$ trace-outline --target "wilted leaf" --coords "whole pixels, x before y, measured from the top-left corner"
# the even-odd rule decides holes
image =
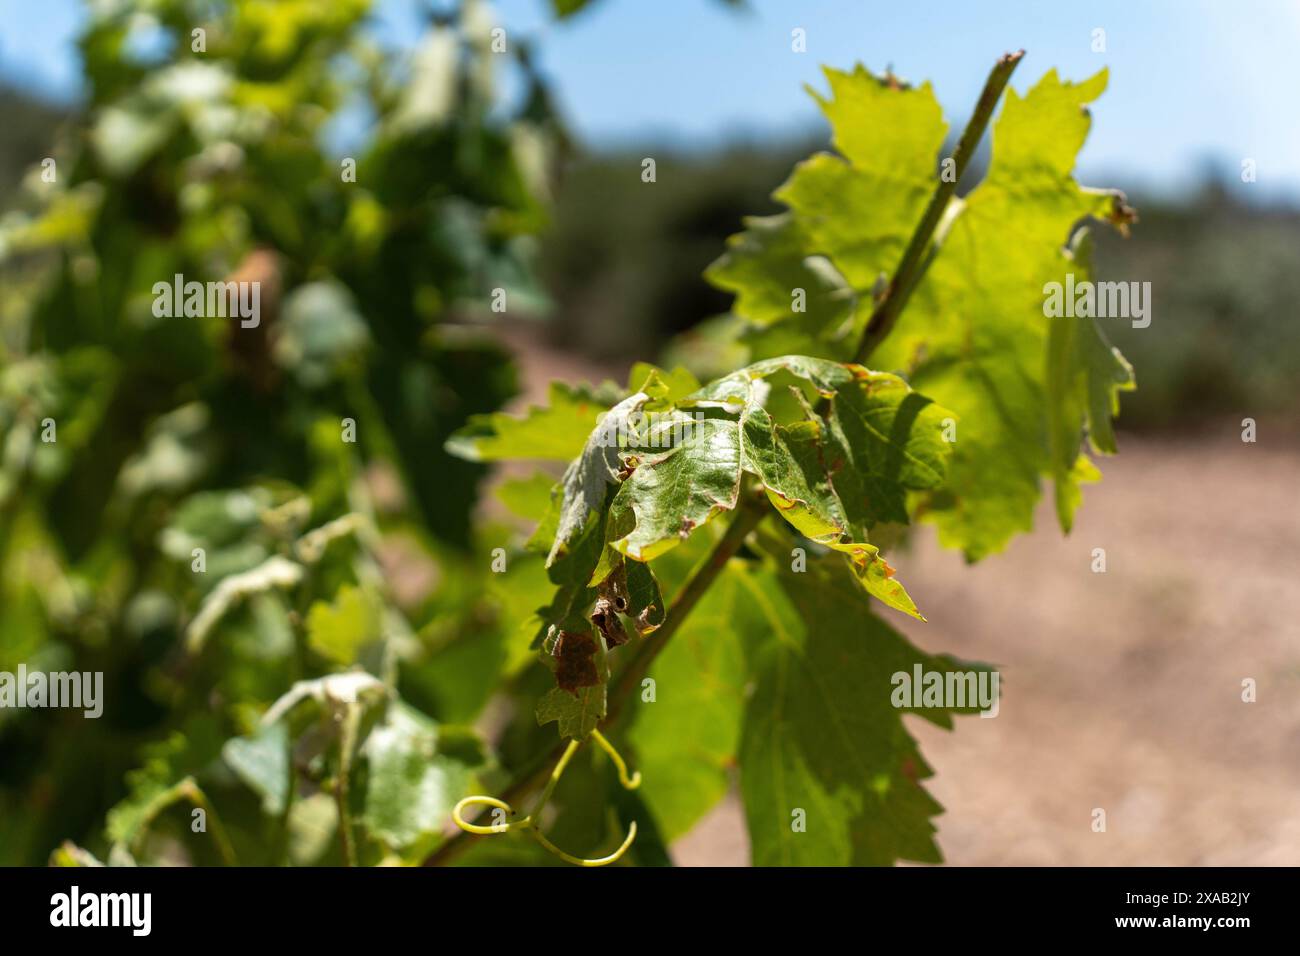
[[[555,540],[547,559],[548,567],[554,564],[570,547],[588,525],[590,517],[604,513],[607,489],[618,481],[622,469],[620,436],[630,429],[629,419],[650,399],[646,392],[636,392],[609,410],[591,433],[581,453],[569,465],[562,480],[563,492],[560,506]]]
[[[846,553],[851,570],[868,592],[892,607],[920,618],[916,606],[866,535],[881,520],[907,522],[906,493],[935,487],[943,480],[951,448],[941,433],[949,413],[911,390],[901,378],[852,365],[801,356],[786,356],[760,362],[701,388],[679,404],[727,416],[685,421],[668,452],[628,459],[636,465],[611,504],[605,533],[611,547],[636,561],[648,561],[666,552],[715,515],[735,507],[743,472],[760,480],[773,507],[803,536]],[[826,420],[804,403],[807,419],[782,426],[761,405],[768,391],[766,379],[784,372],[809,384],[828,408]]]
[[[279,720],[305,700],[314,700],[323,707],[340,713],[348,706],[359,703],[369,705],[385,699],[391,692],[384,683],[368,673],[355,671],[331,675],[311,680],[298,681],[267,710],[262,718],[262,724],[270,724]]]
[[[740,432],[737,420],[706,419],[690,427],[689,435],[669,451],[643,459],[629,479],[624,482],[611,506],[611,523],[620,524],[628,514],[634,518],[632,531],[609,543],[614,549],[638,561],[648,561],[667,550],[717,514],[735,508],[740,482]]]

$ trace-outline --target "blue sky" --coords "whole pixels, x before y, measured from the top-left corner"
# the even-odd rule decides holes
[[[1236,174],[1244,157],[1256,160],[1259,182],[1247,188],[1258,197],[1300,197],[1300,0],[1091,0],[1088,4],[1050,0],[890,0],[749,0],[750,11],[737,13],[713,0],[601,0],[571,21],[552,23],[544,0],[498,0],[496,13],[510,33],[536,38],[567,118],[585,140],[596,145],[648,140],[703,147],[735,135],[766,136],[801,130],[815,122],[816,112],[802,85],[821,85],[819,63],[849,67],[856,59],[916,81],[931,79],[953,123],[963,123],[994,57],[1021,46],[1029,52],[1013,83],[1022,90],[1053,65],[1066,77],[1080,79],[1109,66],[1110,88],[1096,106],[1094,130],[1080,160],[1082,178],[1123,175],[1147,190],[1173,192],[1197,180],[1210,159]],[[75,96],[78,71],[73,40],[82,17],[79,0],[0,0],[0,76],[61,99]],[[377,0],[375,32],[388,43],[407,46],[418,32],[413,0]],[[806,30],[808,52],[791,53],[791,29]],[[1092,52],[1095,28],[1106,30],[1106,53]]]

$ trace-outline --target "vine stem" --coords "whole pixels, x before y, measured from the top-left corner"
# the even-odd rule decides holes
[[[196,807],[203,809],[214,840],[225,865],[234,867],[238,865],[236,854],[220,818],[216,812],[206,794],[192,778],[186,778],[184,785],[185,794]]]
[[[605,725],[612,726],[655,659],[742,545],[747,537],[769,512],[759,496],[744,495],[725,533],[702,563],[694,570],[669,607],[665,622],[655,633],[641,643],[635,656],[628,662],[610,693]],[[498,797],[511,806],[552,772],[547,769],[565,756],[567,741],[562,741],[514,778]],[[425,866],[446,866],[472,845],[480,835],[460,830],[423,861]]]
[[[986,129],[1009,78],[1024,55],[1024,49],[999,57],[987,79],[970,120],[964,130],[953,154],[954,168],[951,178],[942,177],[914,231],[894,274],[867,321],[852,360],[861,365],[893,328],[930,261],[927,251],[958,184]]]
[[[342,715],[342,727],[340,737],[340,765],[335,787],[335,794],[338,810],[340,836],[345,865],[349,867],[356,867],[357,860],[350,806],[349,780],[353,754],[356,744],[361,718],[361,706],[354,702],[347,705]]]
[[[136,833],[127,846],[128,851],[138,857],[144,839],[153,823],[162,812],[179,801],[187,801],[194,807],[203,810],[206,825],[210,827],[210,833],[224,864],[232,867],[238,865],[236,854],[225,829],[211,802],[192,776],[188,776],[151,800],[144,809]],[[202,832],[209,832],[206,827]]]

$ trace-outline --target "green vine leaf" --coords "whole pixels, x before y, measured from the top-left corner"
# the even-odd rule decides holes
[[[910,388],[900,377],[884,373],[873,373],[859,381],[858,387],[837,392],[829,421],[827,443],[833,460],[827,467],[853,533],[862,537],[879,522],[909,522],[908,492],[936,489],[944,485],[954,444],[944,434],[957,421],[953,413]]]
[[[1043,473],[1057,483],[1058,516],[1067,531],[1078,496],[1078,482],[1096,469],[1077,466],[1079,439],[1087,419],[1081,408],[1069,409],[1069,380],[1079,373],[1088,378],[1088,348],[1067,348],[1068,361],[1053,363],[1048,343],[1054,326],[1078,323],[1075,334],[1094,336],[1093,319],[1048,319],[1044,314],[1044,286],[1073,272],[1077,282],[1090,278],[1085,262],[1075,261],[1064,248],[1075,223],[1087,216],[1108,219],[1118,203],[1114,194],[1081,188],[1069,174],[1091,122],[1086,107],[1106,86],[1105,70],[1080,85],[1060,81],[1053,70],[1023,97],[1010,90],[993,131],[993,156],[987,179],[969,195],[946,235],[939,255],[917,290],[911,306],[880,353],[880,361],[911,365],[913,385],[956,410],[962,418],[948,485],[928,515],[938,525],[941,541],[975,559],[1000,550],[1015,532],[1031,529]]]
[[[613,386],[607,385],[594,389],[589,386],[572,387],[556,381],[550,386],[548,406],[533,406],[522,418],[500,412],[471,416],[467,424],[446,441],[446,451],[469,461],[486,462],[513,459],[569,461],[580,453],[600,413],[616,398]]]
[[[1043,475],[1053,479],[1059,523],[1067,531],[1080,498],[1079,484],[1099,476],[1080,448],[1085,429],[1095,453],[1114,453],[1113,418],[1120,392],[1133,387],[1131,368],[1106,342],[1095,318],[1048,319],[1044,307],[1046,283],[1092,277],[1085,244],[1069,240],[1079,221],[1092,217],[1124,226],[1135,217],[1118,192],[1081,188],[1070,174],[1091,122],[1086,106],[1106,87],[1105,71],[1080,84],[1062,82],[1053,70],[1024,96],[1009,90],[992,133],[992,160],[987,176],[964,200],[952,199],[937,233],[934,256],[897,325],[870,361],[879,368],[905,370],[911,386],[953,412],[952,458],[943,482],[929,481],[924,517],[938,526],[941,542],[976,559],[1000,550],[1016,532],[1030,529]],[[935,186],[935,166],[947,130],[930,86],[910,88],[859,67],[851,73],[826,70],[831,96],[817,99],[832,125],[838,155],[820,154],[801,164],[775,195],[790,211],[767,219],[751,220],[706,274],[719,287],[736,293],[733,311],[749,323],[741,335],[755,359],[793,350],[820,357],[851,354],[864,317],[849,323],[829,303],[870,300],[892,274]],[[844,487],[869,472],[855,467],[835,483],[838,491],[870,510],[845,516],[858,528],[905,517],[908,503],[900,489],[866,480],[861,489]],[[873,437],[843,414],[831,436],[848,456]],[[788,301],[792,287],[807,292],[803,312]],[[826,276],[842,276],[848,289],[836,289]]]
[[[819,154],[798,165],[789,180],[774,196],[794,209],[796,221],[809,237],[811,247],[804,254],[825,254],[856,290],[871,290],[881,273],[890,274],[935,187],[935,160],[948,128],[929,83],[912,89],[873,75],[860,65],[851,73],[824,69],[832,93],[829,99],[813,93],[832,128],[834,145],[840,155]]]
[[[527,478],[514,478],[501,482],[496,491],[497,497],[511,513],[521,518],[539,522],[545,517],[550,509],[553,491],[555,484],[553,477],[543,472],[536,472]],[[547,540],[545,551],[549,551],[550,540]]]
[[[690,427],[688,436],[669,451],[642,459],[629,479],[623,483],[611,506],[611,528],[631,524],[631,530],[609,543],[615,550],[637,561],[648,561],[666,551],[716,515],[735,508],[740,485],[740,430],[738,421],[707,419]]]
[[[931,818],[942,810],[921,785],[931,772],[901,720],[909,711],[948,729],[954,712],[973,713],[975,708],[902,710],[891,703],[892,674],[922,668],[944,672],[960,668],[952,659],[925,655],[873,614],[842,576],[819,563],[796,575],[777,562],[778,571],[730,569],[743,592],[736,626],[750,636],[746,643],[749,678],[755,685],[746,705],[739,752],[742,790],[755,865],[887,865],[899,860],[941,862]],[[772,634],[775,639],[756,641],[753,634]],[[802,810],[803,829],[791,825]],[[962,664],[962,670],[987,668]]]
[[[729,238],[726,252],[705,272],[705,277],[721,289],[735,293],[734,311],[767,328],[790,319],[797,304],[804,310],[796,313],[800,329],[809,336],[831,338],[844,331],[845,323],[855,314],[856,296],[849,284],[825,256],[810,256],[805,252],[813,242],[791,213],[765,217],[747,217],[744,221],[745,231]],[[793,290],[802,290],[803,302],[797,302]],[[800,350],[796,342],[790,350]]]
[[[670,372],[649,363],[636,362],[628,374],[628,391],[653,391],[657,399],[674,402],[700,389],[700,383],[690,371],[680,366],[674,367]]]
[[[1111,419],[1119,413],[1119,392],[1135,389],[1134,371],[1118,350],[1110,345],[1096,319],[1090,318],[1052,319],[1049,333],[1047,379],[1049,428],[1048,439],[1058,521],[1065,531],[1071,530],[1074,512],[1081,502],[1080,483],[1099,480],[1100,474],[1087,456],[1081,453],[1084,437],[1077,424],[1084,419],[1091,447],[1098,455],[1118,452]],[[1092,276],[1091,237],[1081,230],[1070,251],[1070,259],[1077,265],[1077,275]]]
[[[606,714],[607,706],[607,685],[603,682],[595,686],[582,688],[575,694],[557,687],[552,688],[539,701],[536,714],[539,726],[555,721],[560,736],[579,740],[584,739],[597,727]]]
[[[383,607],[381,599],[369,590],[344,584],[339,590],[332,602],[318,601],[312,605],[306,619],[307,645],[332,664],[346,666],[356,663],[362,651],[367,645],[379,641],[383,634]]]

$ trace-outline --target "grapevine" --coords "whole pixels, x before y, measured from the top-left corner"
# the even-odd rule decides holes
[[[925,620],[868,533],[879,527],[883,538],[943,497],[953,450],[942,433],[957,416],[916,391],[901,377],[863,366],[885,342],[947,242],[964,204],[954,192],[1024,51],[999,58],[988,78],[972,117],[903,249],[892,276],[869,292],[836,275],[825,297],[827,311],[846,309],[854,335],[832,341],[803,333],[801,340],[826,353],[770,357],[696,389],[654,369],[603,417],[551,493],[551,506],[539,529],[552,580],[560,586],[551,607],[539,611],[543,627],[535,642],[559,679],[538,707],[538,722],[555,721],[568,742],[556,768],[563,769],[578,741],[591,736],[604,744],[597,724],[613,727],[628,695],[697,602],[768,515],[768,503],[800,538],[845,558],[844,565],[863,591],[892,609]],[[754,221],[712,271],[714,280],[737,291],[740,309],[777,285],[768,272],[808,270],[799,252],[825,252],[799,234],[799,215]],[[688,578],[662,626],[634,628],[650,646],[628,662],[610,697],[607,653],[630,640],[608,604],[640,623],[663,607],[659,585],[647,563],[676,547],[716,516],[731,512],[731,523],[714,551]],[[1110,374],[1110,380],[1083,385],[1113,410],[1114,389],[1129,387],[1127,367],[1094,327],[1083,332],[1085,374]],[[471,459],[510,457],[485,449],[499,442],[504,449],[522,425],[495,415],[471,426],[452,446]],[[891,77],[879,80],[860,69],[853,74],[829,74],[842,98],[886,99],[905,90]],[[1125,228],[1135,217],[1120,193],[1076,188],[1080,209]],[[1070,469],[1057,473],[1061,526],[1069,530],[1071,483],[1092,473],[1086,458],[1070,458]],[[766,409],[773,377],[785,380],[797,403],[791,421],[781,424]],[[843,161],[817,156],[797,171],[784,191],[793,205],[800,181]],[[1112,451],[1101,417],[1091,423],[1097,451]],[[647,441],[675,429],[665,452],[642,450]],[[491,830],[468,823],[457,813],[462,840]],[[1049,75],[1041,88],[1045,99],[1068,89]],[[852,121],[838,102],[828,112],[834,124]],[[454,840],[430,859],[445,863],[458,849]],[[866,321],[854,320],[858,300],[872,302]],[[624,582],[635,575],[643,581],[633,602]],[[924,360],[911,359],[912,379],[924,379]],[[966,552],[977,558],[989,544],[970,540]],[[634,829],[616,853],[600,862],[621,858],[634,836]],[[647,409],[659,423],[637,431]],[[483,796],[469,801],[507,808],[508,804]],[[525,775],[508,792],[527,790],[531,778]],[[1082,250],[1084,232],[1075,231],[1071,248]],[[779,547],[765,531],[765,545],[775,558]],[[1062,443],[1078,457],[1078,438]],[[1059,424],[1081,431],[1077,417]]]
[[[158,0],[147,7],[168,42],[148,64],[131,59],[142,18],[131,3],[94,6],[82,37],[88,96],[45,180],[30,176],[18,208],[0,220],[0,673],[63,660],[106,679],[109,717],[54,724],[11,713],[21,788],[0,787],[0,862],[130,865],[177,861],[223,865],[666,864],[670,846],[731,793],[740,795],[755,865],[871,865],[940,861],[927,763],[904,715],[952,730],[957,717],[990,712],[989,699],[893,693],[900,679],[997,690],[995,667],[918,647],[927,596],[913,587],[907,544],[923,533],[976,562],[1030,529],[1045,492],[1067,534],[1101,457],[1117,451],[1113,421],[1134,374],[1095,318],[1047,310],[1044,290],[1089,281],[1094,228],[1126,230],[1137,218],[1120,191],[1080,186],[1072,173],[1107,73],[1072,83],[1051,70],[1021,93],[1010,85],[1024,52],[997,59],[954,146],[934,89],[854,64],[810,92],[831,127],[831,147],[800,160],[772,195],[781,211],[743,219],[703,276],[731,305],[676,343],[691,365],[637,363],[621,382],[553,382],[544,402],[506,413],[518,372],[494,331],[499,311],[546,312],[534,254],[571,145],[530,49],[473,0],[425,16],[418,52],[406,72],[364,31],[368,0],[320,4],[213,3]],[[375,121],[341,156],[324,144],[358,101]],[[527,94],[515,105],[496,102],[493,73],[510,68]],[[112,781],[101,803],[52,804],[41,795],[90,793],[88,779]],[[977,183],[974,158],[987,137],[992,150]],[[234,313],[207,309],[230,286]]]

